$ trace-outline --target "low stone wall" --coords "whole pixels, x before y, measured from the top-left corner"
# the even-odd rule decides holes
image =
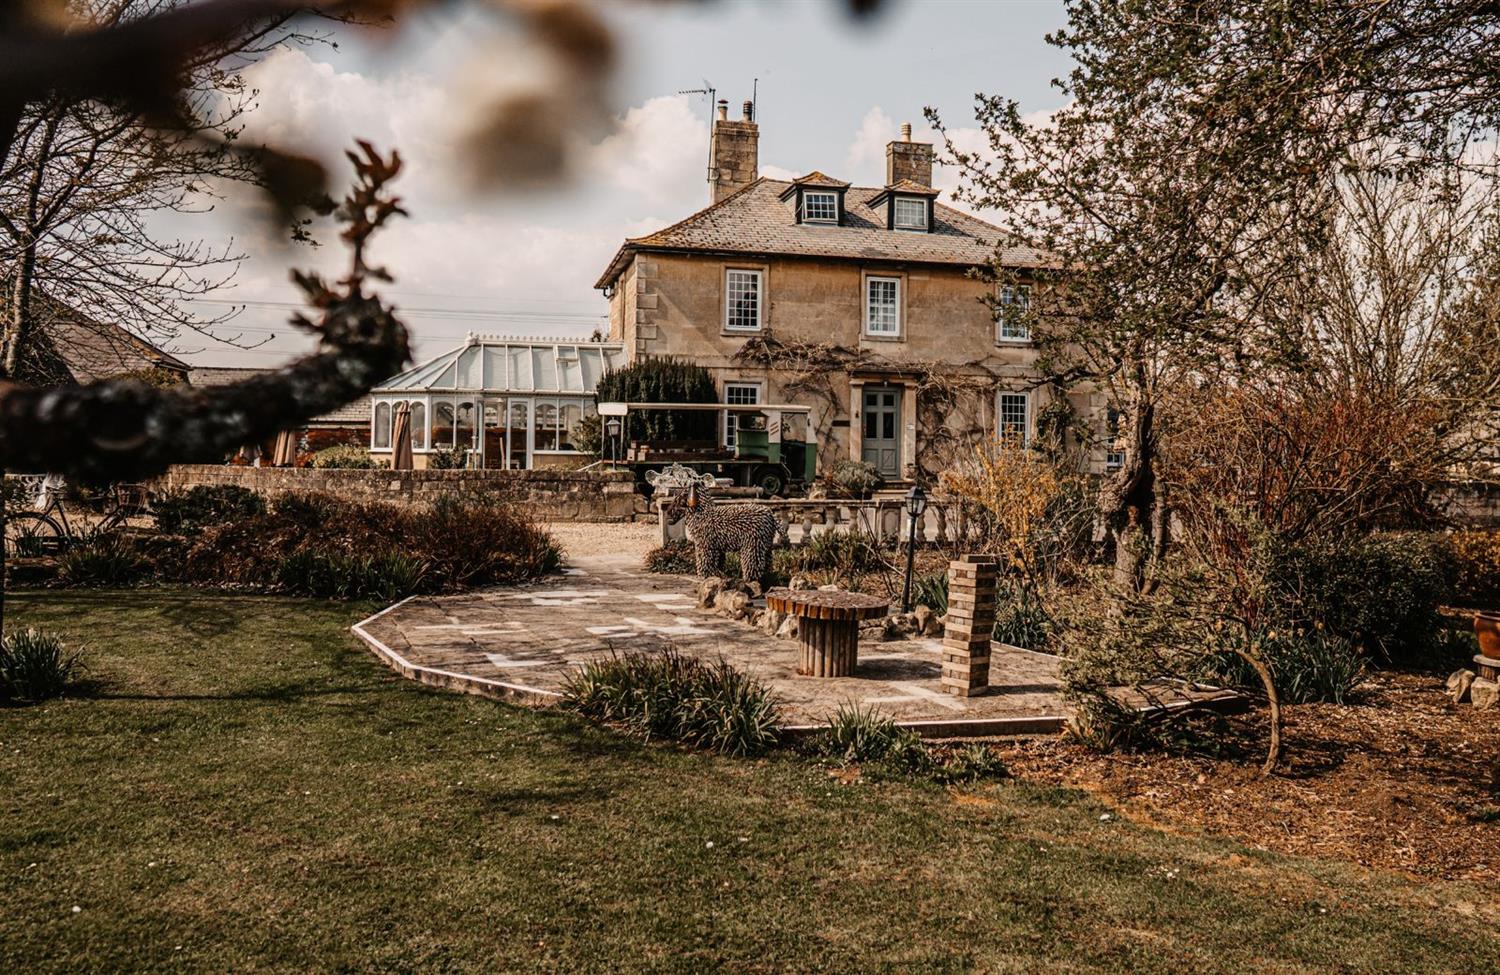
[[[909,530],[904,497],[892,495],[865,500],[812,499],[720,500],[721,505],[753,504],[770,509],[784,526],[789,543],[796,545],[805,544],[813,535],[828,532],[861,531],[874,536],[883,543],[896,544],[904,541]],[[945,542],[958,539],[964,528],[958,507],[945,500],[931,499],[918,527],[918,536],[926,542]],[[681,521],[668,525],[663,514],[658,517],[662,543],[685,538],[686,524]]]
[[[546,470],[509,471],[497,470],[434,470],[412,471],[368,470],[324,470],[308,468],[245,467],[224,465],[176,465],[149,486],[156,491],[179,491],[202,485],[236,485],[270,496],[290,492],[321,492],[353,500],[369,500],[402,503],[428,503],[447,493],[483,493],[526,507],[544,520],[592,522],[623,522],[656,517],[646,498],[637,494],[631,474]]]

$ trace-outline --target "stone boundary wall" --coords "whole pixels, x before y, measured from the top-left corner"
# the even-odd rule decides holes
[[[1449,513],[1459,524],[1467,527],[1485,529],[1500,529],[1500,485],[1477,482],[1452,485],[1444,494]]]
[[[590,522],[625,522],[657,518],[647,499],[637,494],[631,474],[548,470],[415,470],[409,471],[255,467],[220,465],[176,465],[147,485],[156,492],[179,491],[202,485],[236,485],[270,496],[291,492],[320,492],[351,500],[417,504],[428,503],[445,494],[470,493],[491,495],[527,508],[543,520]]]
[[[720,506],[731,507],[741,504],[753,504],[770,509],[784,527],[789,541],[796,545],[803,544],[816,534],[859,530],[873,535],[884,543],[904,543],[909,529],[904,497],[895,496],[860,500],[830,499],[784,499],[752,500],[728,499],[717,494]],[[962,517],[957,505],[943,499],[930,499],[918,528],[918,538],[928,542],[956,541],[963,531]],[[663,516],[658,518],[662,545],[685,537],[685,521],[668,525]]]

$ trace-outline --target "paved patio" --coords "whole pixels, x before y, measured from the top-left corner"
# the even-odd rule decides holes
[[[410,678],[451,689],[509,699],[536,706],[555,704],[571,669],[613,652],[660,649],[671,644],[684,652],[725,660],[773,687],[789,730],[822,726],[841,703],[868,705],[928,735],[1022,734],[1056,731],[1066,719],[1055,656],[1017,649],[994,649],[989,694],[965,699],[945,694],[940,685],[941,640],[929,639],[861,643],[857,674],[847,678],[811,678],[796,675],[797,644],[697,607],[695,578],[642,573],[637,554],[577,557],[563,575],[533,585],[452,596],[410,598],[356,625],[354,630],[384,661]]]

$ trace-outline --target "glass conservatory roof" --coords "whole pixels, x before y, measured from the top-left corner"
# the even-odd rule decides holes
[[[624,366],[626,359],[622,343],[581,343],[471,334],[464,345],[413,367],[375,386],[374,393],[468,391],[505,393],[510,392],[593,393],[604,371]]]

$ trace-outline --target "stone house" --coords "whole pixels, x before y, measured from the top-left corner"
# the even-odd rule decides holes
[[[932,184],[933,146],[911,140],[909,124],[888,147],[885,185],[858,187],[816,170],[790,182],[758,175],[758,127],[748,101],[742,120],[730,120],[720,101],[710,146],[710,205],[673,225],[623,243],[596,284],[610,301],[610,341],[622,342],[628,356],[678,356],[698,362],[711,371],[727,404],[796,403],[812,407],[810,434],[818,443],[820,470],[843,458],[869,461],[892,481],[933,474],[984,436],[1033,437],[1053,398],[1038,381],[1035,350],[1021,310],[1029,296],[1024,269],[1038,265],[1035,252],[1003,251],[1002,264],[1017,269],[1015,283],[1002,284],[977,273],[995,254],[998,228],[941,202]],[[1079,395],[1071,410],[1092,415],[1087,395]],[[733,443],[733,419],[725,419],[723,437]],[[1093,466],[1117,460],[1099,450]]]

